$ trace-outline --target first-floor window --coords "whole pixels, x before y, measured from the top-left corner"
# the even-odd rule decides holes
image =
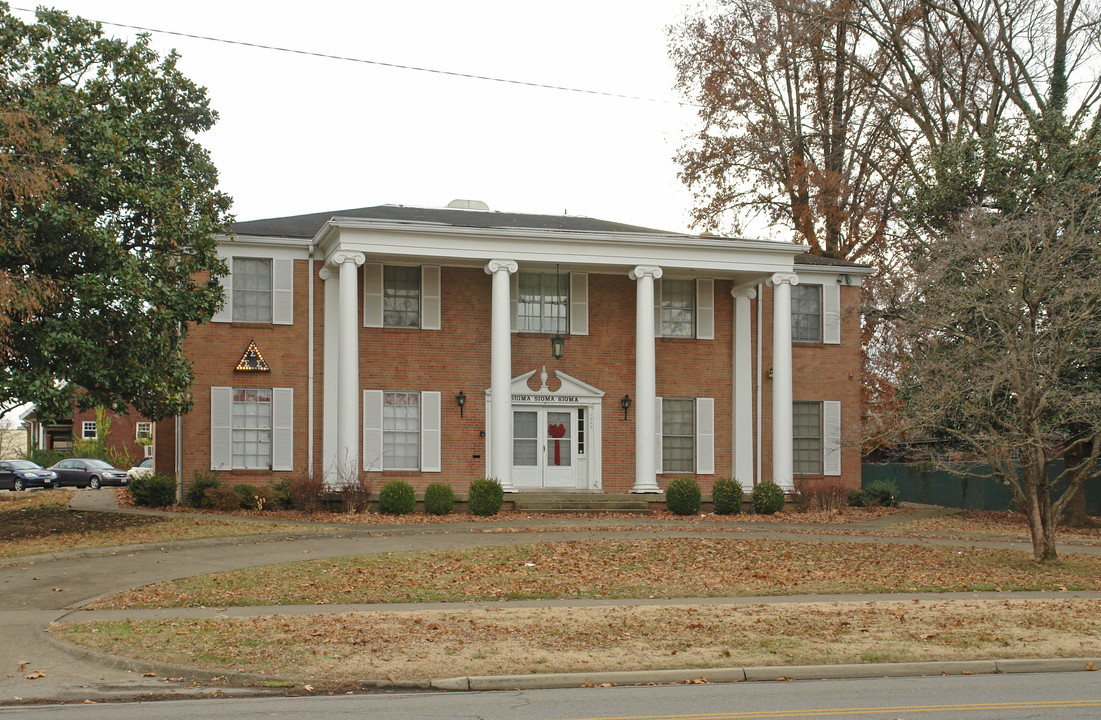
[[[152,422],[143,422],[145,421],[136,423],[136,441],[150,441],[152,438]]]
[[[823,437],[822,402],[794,402],[793,407],[793,472],[797,474],[821,474],[823,470]]]
[[[268,388],[234,388],[232,408],[232,467],[242,469],[270,469],[272,464],[272,390]]]
[[[420,394],[413,392],[384,392],[383,397],[383,465],[386,469],[399,470],[419,470],[420,446]]]
[[[663,398],[662,403],[662,473],[683,472],[694,472],[694,458],[695,454],[694,439],[694,399]]]
[[[82,439],[89,440],[97,439],[97,425],[96,421],[84,421],[82,424]]]

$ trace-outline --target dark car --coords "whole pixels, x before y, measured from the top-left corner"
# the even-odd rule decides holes
[[[97,489],[103,485],[126,485],[130,479],[126,471],[116,468],[109,463],[100,459],[72,458],[60,461],[49,469],[58,474],[58,486],[67,486],[88,487]]]
[[[32,461],[17,459],[0,461],[0,489],[8,489],[17,491],[32,487],[52,488],[56,486],[58,477],[54,471],[45,469]]]

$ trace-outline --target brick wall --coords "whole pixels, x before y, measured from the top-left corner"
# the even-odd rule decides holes
[[[389,478],[404,478],[420,490],[430,482],[446,481],[460,491],[485,473],[486,390],[490,384],[490,331],[491,279],[481,268],[441,268],[442,330],[362,328],[362,269],[359,278],[360,389],[441,392],[443,473],[393,472],[371,474],[376,488]],[[294,468],[308,469],[308,261],[294,262],[294,326],[247,323],[211,323],[193,328],[184,346],[195,364],[194,410],[183,419],[183,461],[185,482],[198,470],[210,469],[210,386],[294,388]],[[553,360],[548,335],[519,333],[512,334],[512,376],[535,370],[532,391],[538,386],[538,370],[545,364],[553,391],[558,385],[553,371],[560,370],[605,392],[602,422],[602,477],[605,492],[627,492],[634,484],[634,423],[638,406],[632,405],[624,421],[619,399],[626,393],[634,397],[634,329],[635,283],[624,273],[611,275],[589,274],[589,335],[566,337],[564,357]],[[712,397],[715,402],[715,475],[696,477],[706,492],[715,478],[732,475],[732,301],[729,281],[715,281],[715,340],[657,338],[657,394],[663,397]],[[840,400],[844,428],[855,428],[859,422],[860,374],[859,287],[842,287],[842,345],[794,343],[794,400]],[[314,449],[314,473],[322,471],[322,424],[324,400],[324,282],[315,276]],[[771,478],[771,380],[763,376],[762,446],[764,450],[763,479]],[[233,370],[252,339],[271,368],[271,373],[243,373]],[[859,488],[859,442],[850,442],[842,451],[842,481]],[[173,467],[172,419],[158,425],[157,468]],[[771,289],[764,289],[763,368],[771,367]],[[287,474],[237,470],[223,474],[226,482],[264,482]],[[752,301],[754,381],[756,385],[757,301]],[[454,398],[461,390],[468,396],[462,419]],[[675,475],[659,476],[661,488]]]

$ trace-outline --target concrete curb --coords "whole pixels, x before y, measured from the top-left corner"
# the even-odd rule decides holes
[[[1022,659],[932,662],[922,662],[728,668],[703,668],[671,670],[576,673],[560,673],[541,675],[472,676],[435,679],[429,683],[433,689],[451,691],[470,691],[554,689],[616,685],[678,684],[825,679],[837,679],[986,674],[1024,672],[1079,672],[1088,670],[1088,663],[1101,668],[1101,661],[1097,658],[1058,658],[1054,659]]]

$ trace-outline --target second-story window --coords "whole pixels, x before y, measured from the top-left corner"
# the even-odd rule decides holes
[[[383,327],[419,328],[421,323],[421,268],[405,266],[385,266],[383,270]]]
[[[518,288],[517,329],[521,332],[546,333],[568,333],[569,285],[569,274],[533,273],[519,273],[517,282]]]
[[[237,258],[232,261],[232,321],[237,322],[255,322],[272,323],[272,260],[264,258]]]

